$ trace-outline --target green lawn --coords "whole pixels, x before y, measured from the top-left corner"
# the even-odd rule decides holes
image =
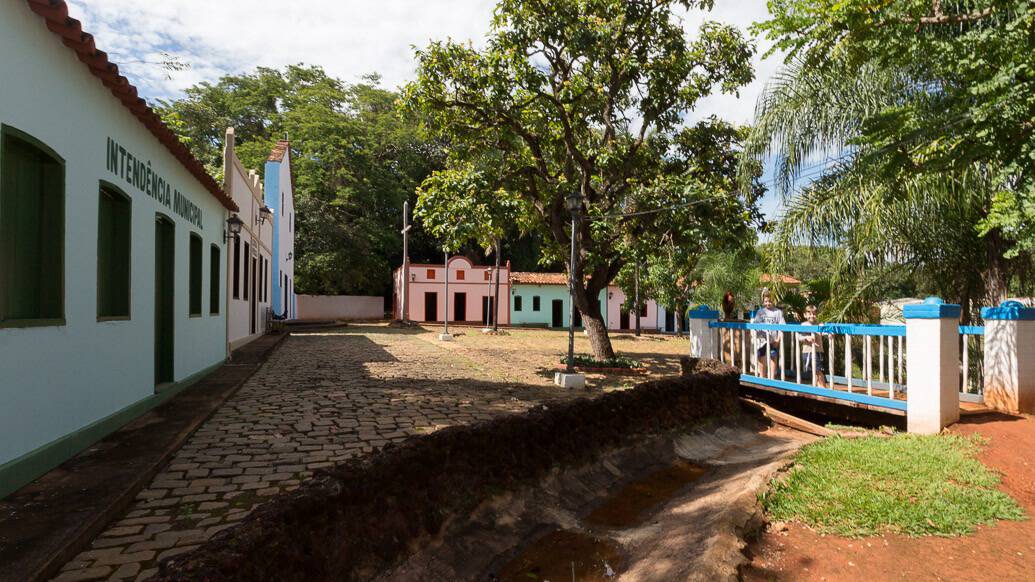
[[[890,532],[912,535],[961,535],[971,532],[977,524],[989,524],[998,519],[1023,520],[1025,513],[1010,497],[996,489],[1000,477],[974,457],[983,444],[979,438],[954,435],[923,436],[898,434],[890,437],[831,438],[806,446],[798,453],[795,466],[764,495],[763,504],[773,520],[801,522],[822,532],[854,537]]]

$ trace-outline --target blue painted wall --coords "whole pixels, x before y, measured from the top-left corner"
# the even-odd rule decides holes
[[[271,271],[271,308],[274,314],[282,314],[284,307],[283,303],[282,276],[280,266],[280,223],[281,219],[280,204],[280,162],[272,161],[267,161],[264,170],[265,203],[273,212],[273,229]]]

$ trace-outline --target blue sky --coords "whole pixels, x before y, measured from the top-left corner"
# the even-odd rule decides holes
[[[371,71],[381,73],[385,86],[396,87],[413,77],[413,47],[443,39],[470,40],[477,45],[484,38],[494,5],[493,0],[360,0],[276,2],[272,0],[166,0],[147,2],[136,0],[68,0],[72,16],[83,21],[84,29],[94,34],[99,48],[108,52],[147,99],[179,97],[184,89],[202,81],[214,81],[224,74],[246,72],[257,66],[281,67],[293,63],[317,64],[344,81],[355,81]],[[780,57],[760,58],[769,45],[760,42],[755,60],[756,80],[736,95],[713,95],[703,101],[687,118],[691,121],[713,115],[737,123],[751,123],[755,103],[765,83],[780,65]],[[719,0],[711,13],[692,12],[684,16],[685,27],[692,32],[705,20],[714,20],[734,25],[746,33],[751,23],[767,18],[766,0]],[[170,73],[156,63],[166,60],[168,54],[190,65],[188,70]],[[771,193],[761,204],[767,215],[775,218],[781,202]],[[772,167],[764,179],[772,181]]]

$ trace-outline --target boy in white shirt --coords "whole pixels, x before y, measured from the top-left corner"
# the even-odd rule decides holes
[[[773,330],[761,330],[757,335],[763,340],[757,351],[758,366],[764,366],[769,379],[775,379],[779,363],[779,351],[781,332]],[[784,314],[782,310],[774,306],[769,290],[765,289],[762,294],[763,307],[757,311],[751,321],[752,323],[773,324],[786,324]],[[768,365],[763,364],[762,358],[768,357]]]
[[[799,333],[798,336],[801,347],[802,362],[800,364],[803,370],[807,370],[815,376],[817,387],[828,388],[825,377],[826,359],[822,336],[816,333]],[[805,308],[805,321],[803,325],[817,326],[817,308],[811,305]]]

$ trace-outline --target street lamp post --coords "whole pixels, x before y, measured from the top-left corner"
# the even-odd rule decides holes
[[[582,203],[582,198],[579,192],[575,191],[566,198],[566,205],[571,214],[571,254],[569,266],[569,301],[568,352],[565,372],[555,374],[555,384],[563,387],[576,388],[581,388],[585,386],[585,376],[575,372],[574,363],[574,332],[577,247],[576,230]]]
[[[444,290],[445,295],[444,302],[444,315],[443,319],[444,323],[444,332],[438,336],[440,341],[453,341],[453,337],[449,332],[448,326],[449,306],[449,276],[448,267],[449,255],[447,250],[444,254],[445,258],[444,267],[445,289]]]

